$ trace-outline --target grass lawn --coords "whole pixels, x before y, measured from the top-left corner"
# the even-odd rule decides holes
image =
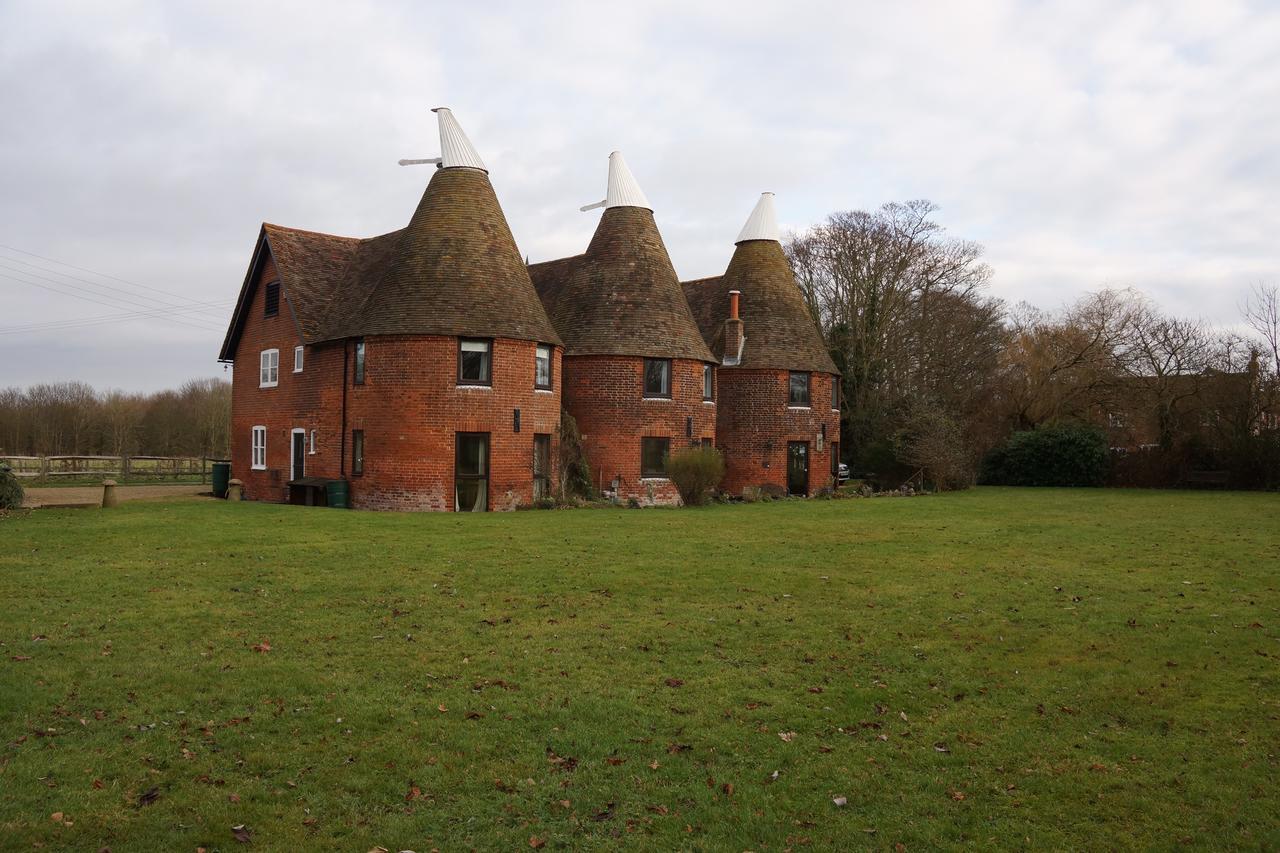
[[[941,497],[776,503],[683,510],[535,512],[478,516],[381,514],[200,501],[126,504],[115,510],[44,511],[0,522],[0,847],[179,851],[239,849],[233,825],[258,849],[427,850],[610,846],[742,850],[983,846],[1004,848],[1277,847],[1280,832],[1280,495],[1240,493],[984,489]]]

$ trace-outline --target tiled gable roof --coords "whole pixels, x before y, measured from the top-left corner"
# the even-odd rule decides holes
[[[436,170],[407,228],[368,239],[349,238],[265,224],[219,358],[232,361],[265,252],[270,251],[306,344],[356,336],[394,334],[501,337],[557,344],[561,343],[537,295],[486,174],[478,169],[450,168]]]

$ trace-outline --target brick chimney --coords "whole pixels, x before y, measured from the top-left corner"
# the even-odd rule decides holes
[[[725,321],[724,332],[724,339],[723,364],[730,366],[738,364],[744,337],[744,327],[739,315],[740,290],[731,290],[729,294],[730,299],[729,310],[729,318]]]

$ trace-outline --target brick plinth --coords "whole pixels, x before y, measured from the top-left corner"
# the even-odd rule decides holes
[[[722,368],[717,371],[718,389],[717,445],[725,455],[726,475],[721,487],[727,494],[739,495],[747,488],[769,485],[787,489],[787,454],[789,441],[808,442],[809,464],[808,493],[812,495],[832,485],[833,441],[839,438],[839,412],[831,408],[831,384],[835,377],[825,373],[811,373],[810,408],[793,408],[788,405],[789,375],[787,371],[756,369]],[[826,437],[821,436],[825,424]]]
[[[679,501],[673,485],[666,478],[648,479],[641,477],[641,438],[646,437],[668,437],[672,454],[704,438],[715,439],[717,404],[703,401],[703,362],[674,358],[672,365],[672,394],[670,399],[646,399],[643,394],[643,358],[612,355],[565,356],[564,406],[577,422],[594,487],[608,489],[616,477],[621,499],[634,498],[644,504],[671,504]]]

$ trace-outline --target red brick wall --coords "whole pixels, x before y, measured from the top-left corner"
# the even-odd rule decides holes
[[[672,454],[704,437],[715,439],[717,404],[703,402],[703,362],[675,358],[672,364],[672,399],[646,399],[643,395],[643,358],[627,356],[570,356],[565,359],[564,407],[576,420],[595,488],[606,487],[618,476],[620,498],[635,498],[642,503],[670,504],[679,501],[674,487],[666,479],[642,479],[640,475],[641,437],[670,437]],[[693,417],[692,437],[687,436],[687,419]]]
[[[347,431],[364,429],[364,474],[351,479],[352,504],[358,508],[426,510],[453,510],[454,504],[455,437],[457,432],[484,432],[490,435],[489,507],[498,511],[532,503],[533,442],[536,433],[552,435],[553,489],[560,417],[561,348],[553,352],[553,391],[534,390],[535,342],[498,339],[493,343],[491,388],[462,388],[457,386],[457,338],[385,336],[366,339],[365,383],[348,389]],[[520,433],[514,432],[513,409],[521,409]]]
[[[296,427],[307,431],[307,452],[304,462],[307,476],[338,477],[339,466],[342,358],[341,343],[304,348],[304,371],[293,374],[294,347],[303,344],[283,285],[278,315],[264,318],[265,284],[275,279],[274,263],[268,257],[246,318],[233,369],[232,412],[232,476],[243,481],[246,499],[278,501],[288,499],[285,485],[290,477],[290,431]],[[273,388],[259,388],[259,352],[274,347],[280,350],[279,385]],[[251,428],[256,425],[267,426],[266,470],[251,469]],[[310,431],[316,430],[315,455],[310,454]]]
[[[810,381],[810,409],[793,409],[788,406],[789,372],[781,371],[722,368],[717,371],[718,397],[717,445],[725,455],[726,473],[721,489],[729,494],[741,494],[744,488],[770,485],[787,488],[787,443],[793,441],[806,441],[809,445],[809,495],[831,486],[832,442],[839,439],[839,412],[831,408],[832,374],[812,373]],[[826,435],[819,452],[819,437],[825,423]]]
[[[457,388],[457,339],[452,337],[372,337],[366,340],[365,384],[352,385],[352,344],[340,342],[305,348],[303,373],[293,374],[293,348],[301,342],[284,287],[278,316],[263,318],[264,286],[259,286],[250,305],[233,368],[232,417],[232,476],[243,480],[246,499],[286,501],[292,428],[302,428],[317,431],[316,454],[306,456],[306,475],[349,479],[352,505],[362,509],[453,509],[456,432],[490,433],[489,508],[506,509],[532,502],[532,448],[535,433],[551,434],[554,480],[560,412],[561,348],[554,349],[552,392],[534,390],[534,342],[499,339],[493,343],[492,388]],[[279,386],[259,388],[259,352],[272,347],[280,349]],[[267,469],[251,469],[251,428],[256,425],[267,426]],[[364,474],[355,478],[350,474],[351,430],[364,429]],[[347,411],[345,429],[342,423],[344,347],[346,351]],[[276,277],[269,259],[259,280],[262,285]],[[515,434],[512,411],[521,408],[521,430]]]

